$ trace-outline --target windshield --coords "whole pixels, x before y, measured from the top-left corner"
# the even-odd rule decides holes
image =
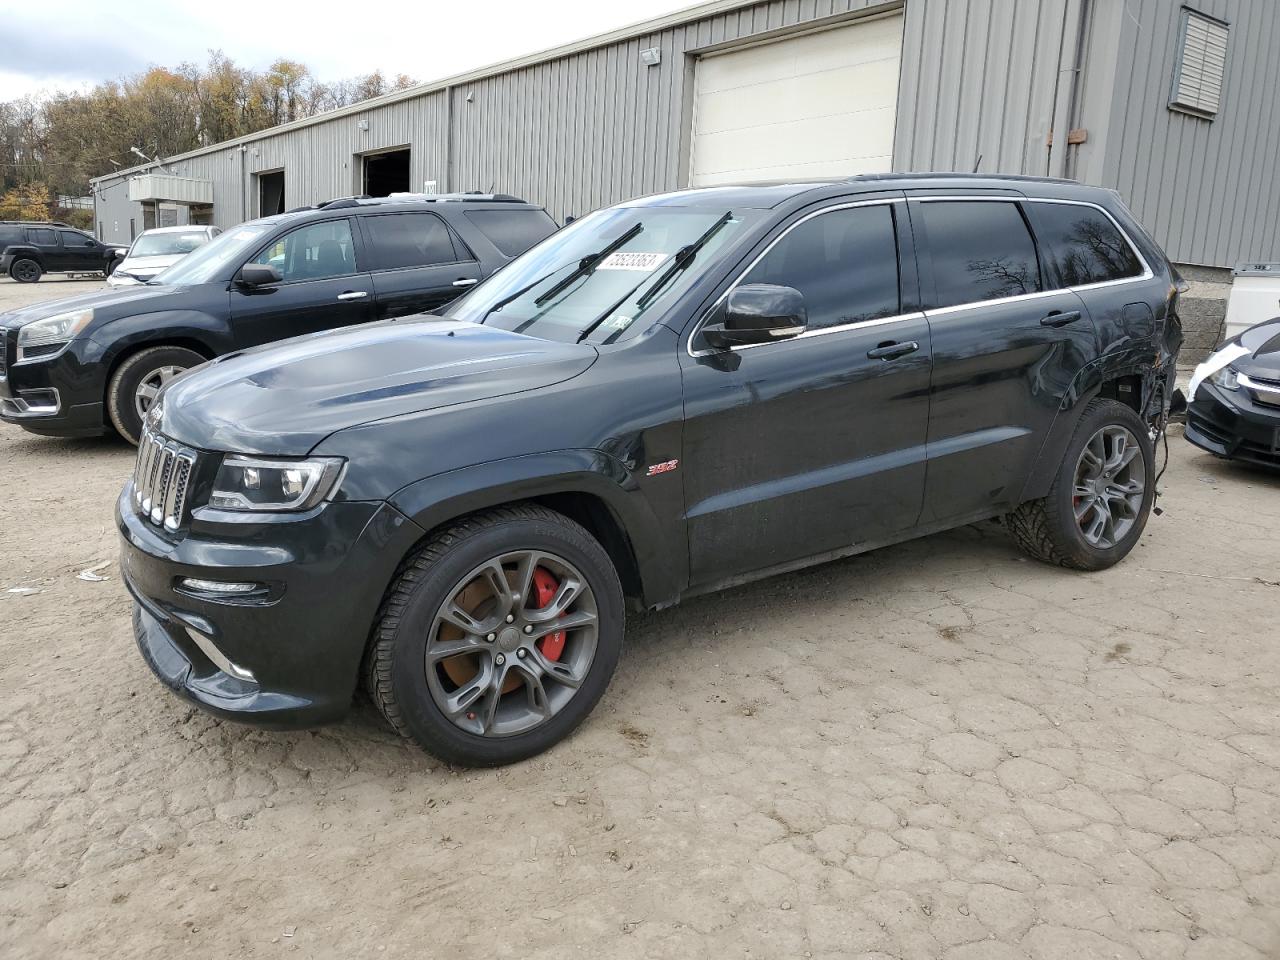
[[[267,234],[275,228],[275,223],[248,223],[227,231],[198,249],[158,275],[149,283],[172,285],[194,285],[210,282],[233,264],[238,265],[252,253]]]
[[[145,233],[137,239],[129,252],[130,257],[167,256],[172,255],[182,256],[188,254],[209,241],[208,233],[204,230],[194,230],[182,232]]]
[[[615,207],[596,212],[555,233],[448,308],[444,314],[450,318],[482,323],[549,340],[575,342],[584,338],[606,344],[643,328],[641,320],[693,281],[699,266],[711,262],[733,239],[753,210],[741,214],[713,208]],[[703,239],[700,250],[677,256]]]

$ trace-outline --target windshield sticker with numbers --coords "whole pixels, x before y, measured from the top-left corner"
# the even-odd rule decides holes
[[[621,270],[645,272],[650,272],[654,270],[666,260],[668,255],[664,253],[632,252],[613,252],[596,268],[600,270]]]

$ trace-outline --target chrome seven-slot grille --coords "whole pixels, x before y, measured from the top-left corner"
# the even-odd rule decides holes
[[[171,531],[177,530],[181,523],[196,460],[196,452],[145,428],[140,443],[134,478],[134,500],[139,512],[152,523]]]

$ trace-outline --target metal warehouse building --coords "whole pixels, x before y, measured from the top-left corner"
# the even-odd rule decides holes
[[[1063,176],[1115,188],[1194,284],[1184,303],[1189,353],[1206,350],[1217,338],[1233,264],[1280,256],[1280,4],[1272,0],[1197,0],[1194,8],[1168,0],[819,0],[715,0],[641,24],[394,94],[94,180],[97,229],[102,239],[124,241],[149,226],[197,221],[226,225],[345,195],[481,190],[512,193],[544,205],[557,220],[644,193],[746,180],[823,178],[882,171],[956,170]]]

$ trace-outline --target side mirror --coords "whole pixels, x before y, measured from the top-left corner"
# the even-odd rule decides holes
[[[237,278],[237,283],[243,286],[256,287],[282,282],[282,275],[276,267],[268,264],[249,263],[242,267]]]
[[[731,291],[725,303],[723,321],[703,326],[703,335],[708,344],[716,348],[728,348],[734,346],[767,343],[797,336],[806,330],[807,314],[802,294],[793,287],[768,284],[745,284]]]

